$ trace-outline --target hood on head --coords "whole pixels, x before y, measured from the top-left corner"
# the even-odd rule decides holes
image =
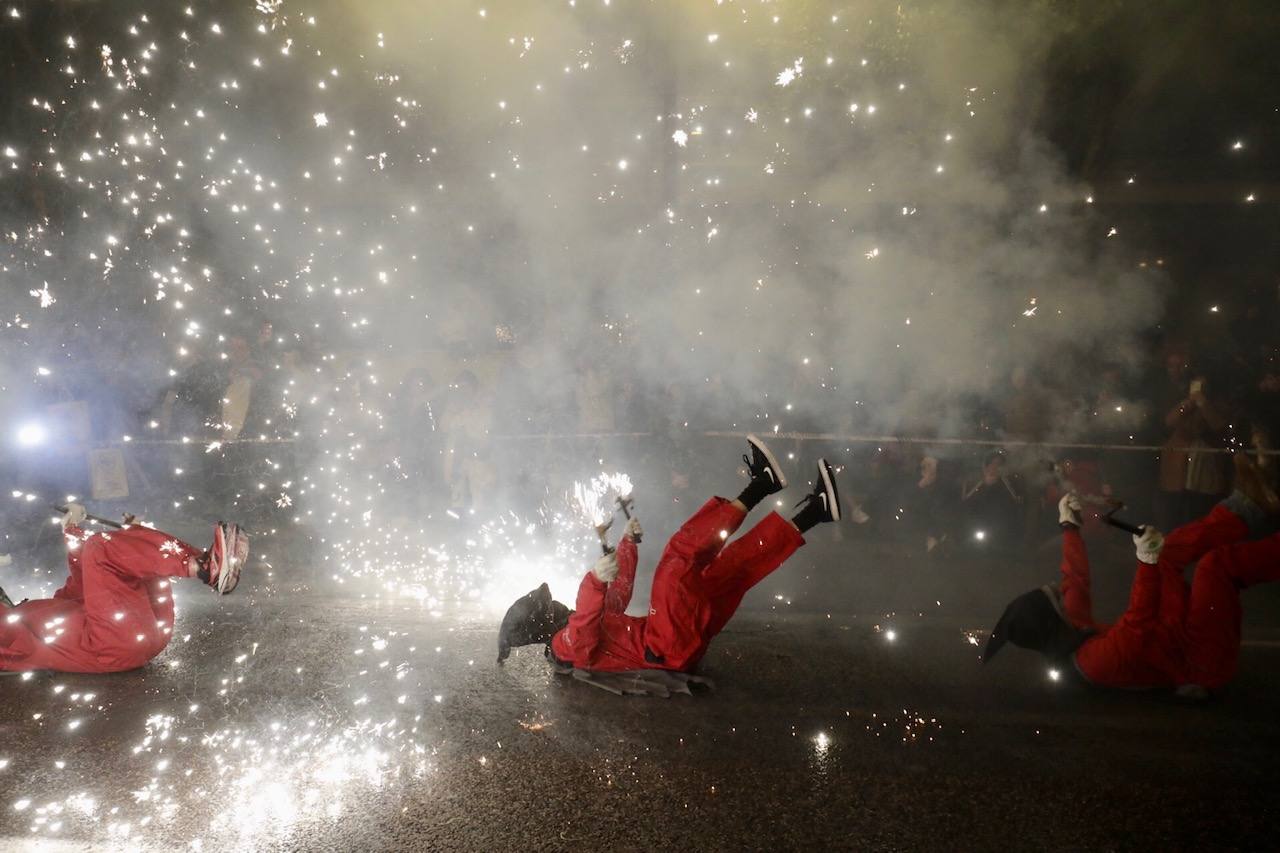
[[[1006,643],[1039,652],[1056,660],[1073,652],[1087,634],[1070,624],[1063,613],[1056,587],[1046,586],[1027,592],[1010,602],[992,631],[983,651],[982,660],[984,664],[991,660]]]
[[[569,610],[565,605],[552,599],[548,584],[544,583],[537,588],[517,599],[508,609],[502,621],[498,636],[498,662],[502,663],[509,657],[511,648],[538,643],[548,643],[557,631],[568,622]]]

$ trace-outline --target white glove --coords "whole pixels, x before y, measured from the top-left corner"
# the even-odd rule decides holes
[[[619,570],[616,553],[611,553],[603,556],[597,561],[592,570],[592,572],[598,580],[604,583],[610,583],[616,579]]]
[[[1059,500],[1059,524],[1070,524],[1079,529],[1082,525],[1082,503],[1076,494],[1068,492]]]
[[[1153,565],[1157,563],[1164,543],[1163,534],[1157,529],[1148,525],[1143,525],[1143,534],[1132,536],[1135,544],[1137,559],[1146,564]]]
[[[87,519],[87,510],[83,505],[76,503],[68,503],[67,510],[62,519],[61,524],[64,531],[70,527],[82,524]]]
[[[623,535],[629,538],[634,542],[638,542],[642,539],[643,533],[643,529],[637,518],[633,517],[628,520],[624,530]]]

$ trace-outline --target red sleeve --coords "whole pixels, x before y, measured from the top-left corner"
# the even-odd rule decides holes
[[[1063,600],[1068,619],[1078,628],[1092,627],[1097,625],[1092,616],[1090,585],[1090,571],[1084,542],[1078,530],[1066,530],[1063,535],[1062,586]],[[1134,630],[1144,630],[1153,623],[1160,603],[1161,579],[1156,566],[1139,562],[1127,608],[1117,625],[1122,624]]]
[[[570,652],[573,664],[584,669],[594,657],[601,640],[603,631],[602,623],[606,590],[606,585],[597,579],[593,572],[588,571],[580,584],[574,612],[570,616],[568,625],[558,636]]]
[[[615,579],[608,585],[604,600],[604,610],[610,613],[623,614],[631,599],[633,592],[638,559],[638,550],[635,542],[625,535],[620,541],[616,550],[618,565],[618,573]]]
[[[1068,620],[1077,628],[1087,628],[1095,625],[1092,613],[1090,571],[1085,544],[1078,529],[1064,530],[1062,544],[1061,587],[1064,606]]]
[[[80,551],[84,538],[84,532],[79,526],[69,525],[64,532],[64,539],[67,545],[68,578],[64,586],[54,593],[53,598],[82,602],[84,598],[81,566]]]
[[[1158,566],[1139,561],[1130,596],[1129,602],[1125,612],[1117,624],[1139,631],[1143,631],[1150,627],[1154,622],[1160,601],[1161,581]]]

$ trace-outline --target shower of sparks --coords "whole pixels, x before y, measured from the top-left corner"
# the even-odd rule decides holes
[[[405,634],[364,632],[355,638],[349,664],[339,659],[330,674],[352,698],[348,711],[320,703],[260,714],[233,700],[234,695],[273,682],[280,677],[265,651],[242,655],[192,701],[172,701],[146,717],[135,741],[125,744],[129,756],[120,779],[103,780],[86,765],[83,769],[90,786],[60,795],[21,796],[10,803],[15,822],[34,838],[64,837],[88,830],[114,848],[145,849],[172,841],[167,835],[177,819],[194,834],[189,845],[198,850],[207,838],[217,846],[250,849],[286,839],[300,825],[340,820],[351,814],[360,793],[427,776],[435,771],[435,750],[424,737],[424,722],[440,715],[425,688],[423,667],[435,650],[413,648]],[[109,707],[93,692],[68,692],[56,685],[55,715],[71,714],[64,727],[70,739],[92,725],[93,716],[109,716]],[[400,713],[376,715],[359,711],[372,691],[385,698],[396,692],[414,698]],[[72,761],[58,759],[54,766],[68,776],[79,775]],[[394,665],[369,667],[360,662],[371,652]],[[15,767],[32,768],[25,758]],[[294,673],[300,684],[306,673]]]
[[[293,339],[314,348],[318,365],[289,365],[267,340],[265,367],[281,376],[261,438],[288,443],[304,438],[315,444],[315,458],[295,462],[273,443],[236,446],[233,426],[217,422],[219,437],[174,435],[169,472],[182,484],[207,456],[214,464],[239,450],[237,475],[274,515],[255,532],[255,554],[271,549],[272,523],[306,530],[322,552],[323,580],[354,592],[410,604],[428,619],[464,612],[489,621],[519,595],[547,580],[560,599],[571,599],[597,545],[577,513],[561,506],[491,507],[463,519],[382,512],[388,487],[408,477],[401,462],[374,463],[372,445],[390,421],[396,392],[353,394],[355,388],[381,389],[367,287],[395,289],[418,256],[394,244],[421,238],[394,232],[407,210],[404,170],[432,163],[435,149],[418,145],[422,107],[397,74],[378,69],[367,97],[353,107],[332,93],[362,77],[309,49],[316,20],[278,0],[256,0],[257,22],[216,20],[196,8],[153,16],[131,12],[108,43],[66,37],[58,46],[81,57],[61,93],[39,93],[31,109],[67,115],[36,151],[15,141],[0,144],[3,172],[37,163],[42,180],[57,184],[73,214],[62,233],[38,223],[6,235],[2,280],[49,315],[76,307],[66,295],[71,281],[86,281],[159,331],[151,349],[167,377],[183,376],[202,346],[215,361],[229,362],[231,324],[267,307],[303,318]],[[110,850],[169,846],[176,819],[196,831],[179,846],[244,849],[283,845],[299,827],[349,816],[359,794],[430,775],[437,746],[425,734],[449,707],[439,664],[448,647],[414,648],[403,634],[372,628],[350,639],[351,656],[334,662],[315,701],[274,702],[269,709],[235,699],[240,694],[274,695],[283,670],[314,686],[314,675],[288,665],[288,649],[259,648],[250,635],[227,665],[207,674],[182,658],[201,638],[180,608],[172,645],[152,666],[191,673],[189,701],[154,698],[142,730],[124,736],[125,778],[102,780],[72,752],[51,762],[58,773],[7,753],[0,761],[5,778],[30,781],[6,803],[15,830],[34,840],[88,836]],[[53,725],[71,745],[113,724],[110,691],[44,690],[42,678],[26,673],[9,688],[26,690],[33,726]],[[613,497],[631,495],[631,478],[615,472],[581,484],[579,503],[597,519],[614,513]],[[364,183],[387,200],[388,218],[348,215],[349,185]],[[29,597],[49,597],[61,581],[56,572],[38,570],[5,588]],[[373,357],[338,365],[345,330]],[[56,349],[45,363],[28,361],[33,382],[59,376]],[[38,340],[41,325],[11,316],[0,328]],[[273,573],[260,555],[254,583],[269,589]],[[172,502],[173,518],[193,498],[179,486]],[[13,499],[27,505],[51,499],[15,488]],[[206,243],[210,232],[226,237],[230,253]],[[60,617],[46,626],[52,643],[62,634]],[[426,406],[426,431],[438,429],[432,407]],[[292,92],[298,109],[282,106],[280,92]],[[619,171],[641,160],[616,156]],[[537,719],[526,726],[536,733],[552,723]],[[445,182],[432,181],[433,190],[448,199]],[[297,130],[322,129],[308,142]]]
[[[49,289],[46,281],[40,289],[30,291],[30,295],[39,299],[39,304],[41,308],[47,308],[58,302]]]
[[[779,72],[774,83],[780,87],[786,87],[803,75],[803,57],[796,59],[792,65]]]
[[[876,713],[872,714],[871,721],[865,726],[866,730],[877,737],[890,736],[897,736],[903,744],[933,743],[944,727],[937,719],[909,709],[902,709],[896,720]]]
[[[262,316],[288,316],[296,328],[264,336],[263,384],[242,372],[237,391],[264,391],[266,424],[244,424],[226,399],[205,432],[170,433],[167,445],[146,445],[175,477],[168,518],[184,520],[209,471],[236,459],[233,511],[253,507],[259,608],[283,598],[263,554],[278,550],[275,535],[289,529],[316,547],[314,585],[414,608],[416,619],[469,615],[490,621],[544,580],[566,602],[599,552],[591,527],[612,518],[633,484],[623,472],[546,483],[539,502],[422,511],[412,496],[441,486],[436,458],[418,468],[389,436],[407,388],[396,381],[396,364],[406,357],[379,338],[392,322],[412,320],[435,346],[448,344],[436,322],[439,271],[421,261],[428,232],[486,253],[504,222],[478,200],[477,185],[517,197],[520,180],[539,168],[532,145],[491,146],[483,154],[448,150],[427,96],[390,56],[397,33],[371,35],[344,63],[329,52],[343,22],[321,20],[282,0],[225,5],[127,4],[110,36],[59,35],[48,65],[65,70],[57,90],[22,93],[39,138],[0,127],[0,194],[30,193],[37,181],[63,221],[51,229],[51,215],[4,229],[0,280],[22,303],[0,325],[27,359],[12,372],[39,388],[56,388],[68,373],[54,318],[71,317],[83,282],[103,307],[82,330],[127,314],[156,333],[130,354],[130,365],[172,379],[190,376],[197,359],[233,364],[236,323]],[[153,665],[179,670],[191,687],[185,699],[151,698],[145,723],[123,734],[127,779],[100,779],[74,755],[0,758],[5,780],[29,779],[0,809],[35,843],[84,834],[106,850],[176,846],[168,833],[179,819],[198,830],[190,849],[284,848],[300,826],[355,816],[361,794],[434,774],[438,745],[428,735],[450,709],[440,662],[450,647],[415,648],[403,634],[375,625],[340,639],[351,650],[318,679],[249,634],[211,670],[184,657],[208,632],[180,611],[169,651]],[[580,162],[591,205],[617,205],[627,184],[671,179],[642,146],[651,141],[692,164],[697,183],[658,215],[663,230],[687,229],[701,251],[716,252],[735,238],[720,195],[736,178],[721,162],[745,162],[761,183],[780,182],[798,161],[799,129],[873,133],[922,87],[861,77],[854,86],[823,77],[846,67],[874,71],[870,59],[835,54],[805,69],[803,56],[775,73],[771,64],[751,68],[751,84],[719,104],[681,104],[679,114],[646,115],[622,134],[605,127],[559,141],[557,155]],[[639,42],[618,38],[605,48],[573,47],[535,71],[534,62],[556,42],[502,31],[527,80],[477,101],[476,111],[518,135],[560,78],[576,93],[607,62],[648,73]],[[73,746],[111,721],[112,687],[44,689],[47,682],[29,673],[5,683],[33,707],[30,719]],[[915,743],[942,729],[935,719],[904,710],[900,718],[867,726]],[[922,152],[918,168],[941,186],[962,171],[957,145]],[[882,234],[858,247],[871,269],[890,267],[901,243]],[[248,691],[270,694],[290,672],[309,698],[256,707]],[[47,598],[61,581],[46,570],[29,572],[8,592]],[[926,200],[892,196],[877,183],[874,191],[908,224],[925,219]],[[726,22],[699,48],[730,68],[736,41]],[[447,433],[448,408],[422,404],[421,433]],[[11,491],[14,502],[41,506],[53,502],[24,488]],[[503,14],[478,8],[467,25],[493,27]],[[941,114],[919,137],[952,141]],[[11,5],[0,26],[26,27],[25,11]],[[515,345],[523,329],[499,325],[497,342]],[[834,739],[822,731],[811,740],[815,753],[827,755]],[[314,363],[289,363],[295,347],[314,352]],[[528,733],[543,732],[552,720],[519,721]],[[774,279],[762,277],[752,292],[768,296]],[[26,435],[43,439],[45,426],[32,422]],[[567,193],[555,205],[582,204]],[[492,768],[493,753],[473,760]]]
[[[602,524],[612,516],[616,508],[610,495],[623,498],[631,497],[632,483],[629,476],[623,473],[603,473],[587,481],[578,481],[574,483],[569,499],[570,504],[589,526],[594,527]]]

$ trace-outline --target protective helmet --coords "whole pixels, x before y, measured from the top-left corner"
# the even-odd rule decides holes
[[[538,643],[549,643],[555,633],[568,623],[569,609],[563,604],[552,599],[548,585],[544,583],[536,589],[517,599],[508,609],[501,623],[498,638],[498,664],[509,658],[511,648]]]

